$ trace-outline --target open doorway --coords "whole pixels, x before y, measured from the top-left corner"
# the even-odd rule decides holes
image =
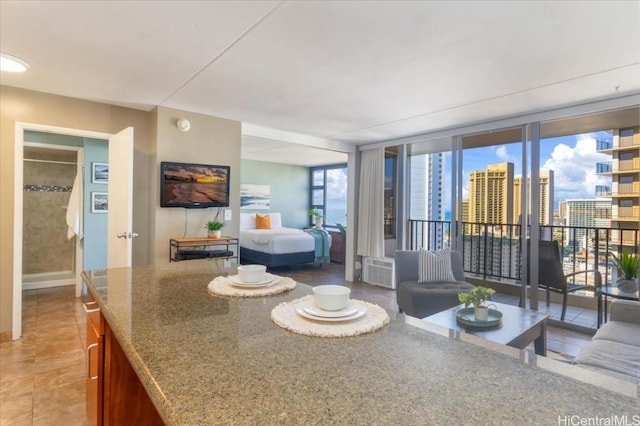
[[[12,339],[16,340],[22,336],[22,301],[23,279],[23,248],[24,226],[24,191],[17,189],[14,193],[14,225],[13,248],[12,329]],[[110,138],[111,134],[77,129],[58,127],[31,123],[15,122],[15,139],[14,176],[15,188],[24,189],[25,135],[30,131],[92,139],[106,141]],[[74,248],[76,261],[74,267],[74,279],[76,296],[80,296],[82,288],[82,282],[80,274],[83,266],[81,260],[83,256],[77,243]]]
[[[67,233],[67,211],[82,213],[81,197],[75,196],[82,187],[83,157],[83,148],[79,146],[56,145],[43,142],[24,142],[23,177],[23,261],[22,290],[28,290],[75,284],[76,269],[81,270],[83,257],[82,246],[74,233]],[[28,140],[37,139],[38,134],[26,136]],[[71,197],[75,185],[74,197]]]

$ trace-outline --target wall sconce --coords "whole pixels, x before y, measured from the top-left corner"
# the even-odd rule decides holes
[[[181,118],[183,119],[178,119],[176,125],[179,130],[183,132],[185,132],[189,131],[191,126],[190,122],[186,119]]]

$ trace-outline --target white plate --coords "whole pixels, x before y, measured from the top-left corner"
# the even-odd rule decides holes
[[[302,307],[305,312],[309,314],[317,317],[328,318],[336,318],[350,316],[358,312],[360,306],[353,301],[349,301],[348,306],[340,310],[334,311],[329,311],[323,310],[315,305],[314,303],[305,303]]]
[[[297,313],[303,317],[313,320],[325,322],[331,322],[348,321],[360,318],[367,314],[367,308],[363,305],[355,300],[351,302],[357,307],[356,312],[351,315],[339,317],[326,317],[316,316],[308,313],[305,309],[305,307],[313,307],[313,301],[303,301],[296,304],[295,308]],[[319,310],[318,307],[314,309]]]
[[[266,274],[264,279],[258,282],[251,283],[247,283],[240,280],[238,275],[234,275],[227,277],[231,282],[231,284],[238,287],[251,288],[263,287],[271,285],[277,283],[281,278],[270,274]]]

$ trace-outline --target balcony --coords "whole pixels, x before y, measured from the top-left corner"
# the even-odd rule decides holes
[[[597,140],[596,143],[596,149],[599,151],[610,151],[613,147],[613,142],[610,140]]]
[[[595,188],[595,196],[597,197],[601,197],[608,198],[612,196],[612,189],[610,186],[598,185]]]
[[[615,195],[623,197],[640,196],[640,182],[632,182],[630,183],[621,183],[617,185],[617,190]]]
[[[503,292],[518,295],[520,290],[522,262],[521,255],[521,226],[517,224],[490,224],[463,222],[460,229],[462,236],[462,245],[459,249],[462,255],[465,275],[473,281],[487,284]],[[559,241],[563,260],[564,271],[568,274],[582,270],[598,268],[602,276],[603,285],[613,284],[617,278],[617,270],[613,265],[611,253],[617,254],[623,247],[634,247],[637,252],[640,241],[640,229],[628,229],[540,225],[540,238],[547,240],[551,239]],[[408,220],[409,239],[409,249],[415,250],[421,247],[433,250],[451,245],[455,223],[446,221]],[[579,296],[570,296],[569,304],[595,309],[595,300],[589,292]],[[575,283],[586,283],[594,286],[592,277],[584,279],[589,274],[579,274],[575,278]],[[544,296],[538,298],[543,305]]]
[[[618,167],[613,167],[613,172],[631,172],[640,170],[640,158],[633,158],[635,159],[623,160],[618,160]]]
[[[613,169],[612,164],[612,162],[607,162],[605,163],[596,163],[596,173],[601,174],[606,174],[611,173]]]

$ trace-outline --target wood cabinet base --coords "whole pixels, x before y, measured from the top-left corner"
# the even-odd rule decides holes
[[[104,425],[123,425],[128,424],[140,426],[150,425],[165,425],[134,370],[116,339],[107,325],[105,336],[105,358]]]

